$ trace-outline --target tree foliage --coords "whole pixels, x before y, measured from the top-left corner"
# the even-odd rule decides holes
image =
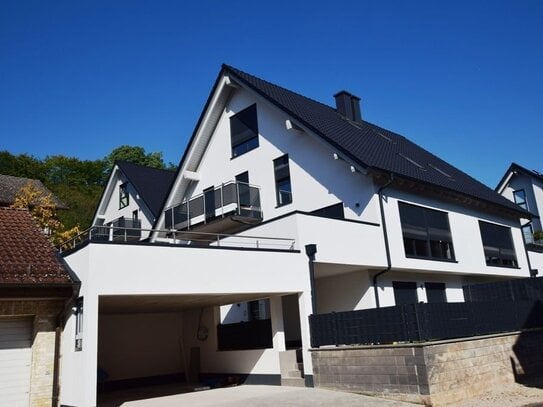
[[[105,159],[109,168],[112,168],[115,161],[120,160],[155,168],[163,169],[167,168],[164,162],[162,152],[154,152],[146,153],[144,148],[136,146],[123,145],[114,149]]]
[[[15,155],[5,151],[0,151],[0,174],[29,178],[38,179],[62,201],[68,206],[68,210],[60,210],[56,215],[58,221],[65,226],[61,230],[72,230],[76,227],[83,230],[90,226],[97,205],[115,160],[123,160],[156,168],[176,168],[170,163],[165,165],[161,152],[146,152],[144,148],[135,146],[122,145],[114,149],[105,158],[94,160],[81,160],[77,158],[60,155],[53,155],[40,159],[28,154]],[[48,205],[42,205],[45,209]]]

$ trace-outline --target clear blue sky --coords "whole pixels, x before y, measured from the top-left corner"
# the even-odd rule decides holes
[[[543,172],[543,1],[354,1],[350,2],[244,1],[37,1],[1,0],[0,5],[0,150],[39,156],[61,154],[88,159],[101,158],[120,144],[141,145],[149,151],[163,151],[165,160],[178,163],[221,65],[224,62],[331,105],[335,91],[346,89],[362,98],[363,118],[404,135],[487,184],[493,188],[511,161]]]

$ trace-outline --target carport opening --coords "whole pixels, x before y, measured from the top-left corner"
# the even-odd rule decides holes
[[[269,302],[262,294],[224,295],[119,296],[103,296],[99,298],[97,393],[98,406],[121,405],[124,401],[188,392],[204,388],[242,383],[246,381],[264,353],[273,347]],[[260,328],[247,339],[244,335],[236,337],[230,332],[233,324],[222,324],[220,309],[222,304],[230,304],[238,309],[237,304],[247,304],[252,320],[241,324],[252,323],[253,327],[259,324]],[[294,314],[298,319],[298,338],[299,334],[299,315],[297,308],[297,295],[295,295],[296,310],[283,309],[284,316]],[[296,327],[287,329],[295,324],[285,318],[285,333],[295,331]],[[260,342],[255,345],[254,337],[261,337]],[[300,342],[294,333],[289,336]],[[245,349],[240,345],[244,340],[246,345]]]

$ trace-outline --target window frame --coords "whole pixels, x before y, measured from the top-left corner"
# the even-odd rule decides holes
[[[292,183],[290,172],[290,159],[288,154],[283,154],[283,155],[273,160],[274,175],[274,179],[276,196],[276,208],[285,206],[290,204],[293,202]],[[282,191],[279,186],[288,179],[289,191],[284,190]],[[288,192],[290,198],[286,201],[283,201],[281,192]],[[278,174],[281,170],[287,173],[285,175],[278,177]],[[281,160],[286,160],[286,164],[277,164]]]
[[[122,183],[119,187],[119,209],[122,209],[129,206],[130,202],[128,188],[128,182],[124,182],[126,183]],[[122,201],[126,200],[126,202]]]
[[[251,105],[233,115],[229,117],[230,127],[231,157],[233,159],[245,154],[259,147],[259,140],[258,117],[257,105],[255,103]],[[249,113],[249,112],[254,109],[254,120],[255,128],[249,129],[253,135],[252,137],[244,139],[243,141],[234,143],[235,136],[233,130],[233,121],[237,120],[244,121],[239,118]],[[238,148],[243,146],[245,147],[238,150]]]
[[[84,297],[78,297],[74,308],[75,320],[75,326],[74,339],[75,351],[83,351],[83,330],[84,308]]]
[[[526,210],[528,210],[527,198],[525,189],[521,188],[523,189],[514,190],[513,193],[513,199],[515,203],[516,204],[522,208]],[[517,199],[518,193],[522,193],[523,197],[523,201],[522,202],[518,202]]]
[[[408,202],[398,201],[398,210],[400,218],[400,224],[402,235],[402,240],[404,248],[404,253],[406,258],[435,261],[450,262],[457,263],[456,256],[448,212],[409,203]],[[424,230],[425,234],[425,240],[417,239],[425,242],[426,251],[429,255],[408,254],[406,239],[410,239],[413,241],[412,245],[416,245],[416,239],[407,237],[404,229],[404,225],[408,225],[407,221],[402,218],[402,206],[414,208],[422,212],[418,219],[423,219],[424,225],[412,225]],[[450,235],[450,241],[440,240],[439,243],[447,243],[450,251],[450,257],[442,257],[432,256],[432,242],[437,241],[432,239],[431,240],[430,226],[427,219],[427,213],[436,213],[444,215],[446,220],[448,234]],[[413,246],[412,251],[416,253],[416,246]]]
[[[512,233],[511,227],[501,225],[481,220],[479,220],[479,227],[484,256],[486,265],[490,267],[494,267],[513,268],[519,269],[518,260],[515,246],[513,238]],[[483,225],[488,225],[485,227],[490,227],[496,229],[492,232],[492,236],[495,236],[495,232],[498,230],[502,230],[506,233],[511,245],[511,248],[503,247],[498,247],[487,245],[485,245],[485,238],[483,234],[483,229],[480,227]],[[491,257],[486,253],[490,251],[484,248],[486,247],[484,246],[493,248],[498,250],[498,259],[500,260],[500,264],[493,264],[491,259],[489,262],[488,258]],[[502,257],[502,250],[512,250],[514,255],[513,264],[511,265],[507,264],[503,264],[504,259]]]

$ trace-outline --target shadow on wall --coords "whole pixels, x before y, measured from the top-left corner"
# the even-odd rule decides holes
[[[523,330],[513,347],[513,355],[510,359],[514,376],[516,382],[531,387],[543,388],[543,352],[542,348],[543,342],[543,302],[540,300],[536,300],[523,326]]]

